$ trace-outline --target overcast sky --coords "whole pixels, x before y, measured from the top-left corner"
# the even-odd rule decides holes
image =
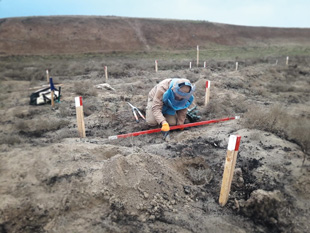
[[[310,28],[310,0],[151,0],[69,0],[0,0],[0,18],[30,16],[69,15],[88,15],[111,16],[117,16],[147,18],[176,19],[202,20],[206,21],[239,25],[254,26],[281,27],[303,27]]]

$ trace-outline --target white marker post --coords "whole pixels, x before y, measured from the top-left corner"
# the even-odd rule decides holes
[[[225,163],[223,176],[220,194],[219,200],[219,204],[222,206],[226,205],[227,201],[228,201],[229,193],[231,188],[231,184],[233,177],[235,167],[236,163],[236,160],[239,148],[241,139],[241,136],[237,135],[231,135],[229,139],[227,154]]]
[[[107,66],[104,66],[105,75],[106,83],[108,79],[108,70]]]
[[[287,56],[286,59],[286,66],[288,66],[289,62],[289,56]]]
[[[238,68],[238,62],[236,62],[236,69],[235,69],[237,72]]]
[[[204,68],[206,68],[206,61],[204,61]]]
[[[50,71],[46,70],[47,81],[49,84],[49,72]]]
[[[189,65],[189,69],[193,68],[192,67],[192,62],[190,62]]]
[[[158,70],[158,62],[159,61],[155,60],[155,71],[157,74]]]
[[[197,45],[197,67],[199,67],[199,45]]]
[[[208,102],[209,104],[210,96],[210,87],[211,81],[207,80],[206,83],[206,87],[205,102],[205,106],[207,106]]]
[[[79,135],[81,138],[85,138],[86,137],[85,128],[84,120],[83,107],[82,97],[80,95],[79,97],[75,97],[76,114],[77,118],[77,123],[79,134]]]

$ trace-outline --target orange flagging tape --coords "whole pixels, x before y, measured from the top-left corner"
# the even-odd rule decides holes
[[[236,116],[234,117],[225,118],[221,119],[217,119],[206,121],[197,122],[180,125],[172,126],[171,125],[170,130],[180,129],[197,126],[204,125],[208,124],[221,122],[231,120],[238,119],[241,117],[237,116]],[[113,140],[117,139],[122,138],[132,137],[141,135],[146,134],[156,133],[161,131],[161,128],[156,128],[158,129],[154,129],[136,132],[125,134],[117,135],[108,137],[109,140]]]

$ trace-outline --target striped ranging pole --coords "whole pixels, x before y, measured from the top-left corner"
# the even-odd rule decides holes
[[[155,72],[158,72],[158,62],[159,61],[155,60]]]
[[[199,45],[197,45],[197,68],[199,65]]]
[[[236,62],[236,69],[235,69],[237,72],[238,68],[238,62]]]
[[[287,56],[286,59],[286,66],[288,66],[289,62],[289,56]]]
[[[206,83],[206,88],[205,101],[205,105],[204,103],[205,107],[209,102],[210,98],[210,89],[211,81],[207,80]]]
[[[182,129],[190,127],[206,125],[209,124],[222,122],[231,120],[240,119],[240,116],[236,116],[234,117],[230,117],[226,118],[209,120],[207,121],[195,122],[182,125],[178,125],[172,126],[171,125],[170,130]],[[157,129],[153,129],[142,131],[124,134],[110,136],[109,135],[108,140],[113,140],[122,138],[133,137],[141,135],[156,133],[161,132],[161,128],[155,128]]]
[[[206,68],[206,61],[204,61],[204,68]]]
[[[80,138],[84,138],[86,137],[85,128],[84,120],[83,107],[82,97],[80,95],[79,97],[75,97],[76,114],[77,118],[77,124]]]
[[[106,83],[108,79],[108,70],[107,66],[104,66],[105,75]]]
[[[49,84],[49,72],[50,71],[46,70],[47,81]]]
[[[229,139],[229,140],[226,159],[225,163],[223,176],[220,194],[219,201],[220,206],[225,206],[228,200],[230,190],[234,172],[238,152],[240,144],[241,138],[241,136],[237,135],[231,135]]]

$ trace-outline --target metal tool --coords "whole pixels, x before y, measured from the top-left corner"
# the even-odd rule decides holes
[[[134,106],[128,102],[127,102],[132,109],[133,114],[137,123],[139,123],[139,121],[138,116],[136,112],[138,112],[138,113],[141,117],[142,118],[145,120],[145,118],[141,112],[140,113],[139,109]]]

